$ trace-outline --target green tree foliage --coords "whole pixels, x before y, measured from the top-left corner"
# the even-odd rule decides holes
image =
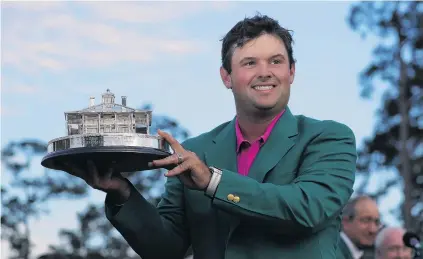
[[[1,189],[2,195],[2,213],[1,217],[2,231],[2,239],[7,240],[13,259],[26,259],[33,258],[31,251],[32,246],[30,222],[35,220],[44,213],[48,213],[47,206],[49,201],[53,199],[80,199],[89,194],[89,188],[86,183],[75,177],[63,172],[44,169],[38,165],[33,165],[35,160],[45,155],[47,150],[47,143],[37,140],[29,140],[25,139],[20,141],[12,141],[2,149],[2,164],[8,179],[10,180],[8,184],[3,184]],[[50,245],[50,251],[37,258],[41,259],[111,259],[124,258],[131,259],[140,257],[135,255],[126,242],[107,220],[104,214],[104,203],[98,205],[89,204],[86,209],[78,214],[79,227],[75,229],[66,229],[58,230],[60,244]],[[129,179],[144,196],[154,204],[158,202],[162,192],[165,179],[164,174],[160,169],[133,173]],[[169,132],[178,140],[183,141],[191,134],[174,119],[168,116],[154,114],[150,131],[153,135],[159,129]],[[145,105],[140,109],[152,109],[151,105]],[[33,171],[37,170],[42,172],[37,177]]]
[[[407,228],[423,233],[423,139],[423,6],[422,2],[384,2],[361,2],[353,4],[348,19],[351,28],[359,33],[364,37],[370,35],[375,36],[379,42],[373,53],[373,58],[370,63],[360,74],[361,93],[364,98],[371,98],[377,83],[385,86],[381,102],[381,106],[376,115],[377,119],[373,136],[367,138],[359,151],[358,170],[365,176],[375,171],[386,169],[395,169],[398,173],[398,178],[388,181],[374,196],[383,196],[391,187],[401,185],[404,191],[404,200],[399,214]],[[366,183],[359,191],[365,191]]]

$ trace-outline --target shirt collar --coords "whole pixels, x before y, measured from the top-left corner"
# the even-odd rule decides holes
[[[276,123],[283,114],[285,111],[285,109],[277,115],[271,122],[267,128],[264,134],[255,141],[261,140],[260,141],[263,143],[265,143],[269,137]],[[241,147],[241,144],[245,142],[249,143],[243,136],[238,122],[238,118],[236,118],[235,128],[236,132],[237,146],[237,152],[239,152]]]
[[[343,232],[340,233],[341,237],[347,246],[353,258],[354,259],[359,259],[363,256],[364,252],[364,251],[358,249],[347,235]]]

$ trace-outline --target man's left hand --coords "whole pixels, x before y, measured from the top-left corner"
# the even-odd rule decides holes
[[[211,177],[211,173],[209,169],[198,157],[195,153],[184,149],[180,143],[169,134],[165,132],[159,130],[158,134],[167,141],[175,153],[163,159],[151,161],[150,167],[159,168],[167,167],[170,165],[176,165],[176,167],[169,171],[164,175],[167,177],[178,176],[183,183],[189,188],[193,189],[204,190],[206,189],[210,181]]]

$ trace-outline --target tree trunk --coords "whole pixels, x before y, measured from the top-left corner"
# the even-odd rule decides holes
[[[30,231],[29,226],[28,219],[25,219],[24,222],[24,226],[25,230],[24,235],[25,238],[23,248],[23,258],[21,259],[29,259],[30,257],[31,248],[30,235]]]
[[[408,145],[409,133],[409,111],[410,107],[407,95],[408,91],[407,66],[404,61],[401,54],[403,47],[405,43],[405,39],[401,37],[401,25],[397,24],[397,35],[399,40],[398,59],[400,67],[399,92],[398,104],[401,117],[400,130],[399,128],[400,151],[400,161],[399,172],[403,179],[404,189],[404,200],[402,208],[403,219],[405,228],[412,230],[414,226],[412,216],[411,218],[412,200],[412,169],[410,163],[410,154]]]

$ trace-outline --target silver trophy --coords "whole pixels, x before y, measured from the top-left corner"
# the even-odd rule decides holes
[[[78,111],[65,112],[65,116],[67,131],[67,136],[54,139],[48,142],[48,148],[46,156],[41,161],[42,166],[52,169],[62,169],[66,162],[75,165],[81,168],[86,168],[88,160],[92,160],[101,173],[112,167],[117,172],[133,172],[149,169],[148,163],[156,159],[160,159],[170,155],[168,143],[159,136],[154,135],[150,135],[149,129],[152,121],[152,111],[148,110],[138,110],[126,106],[127,97],[122,95],[122,104],[115,103],[115,95],[108,89],[102,96],[102,103],[95,105],[95,97],[90,97],[89,107]]]

